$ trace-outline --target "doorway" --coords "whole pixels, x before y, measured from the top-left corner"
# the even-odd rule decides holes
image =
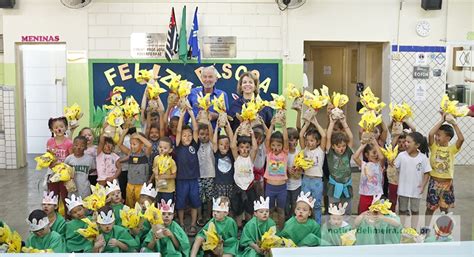
[[[359,145],[359,139],[358,134],[359,128],[358,123],[361,117],[357,112],[356,105],[359,100],[356,94],[356,86],[359,82],[363,83],[366,87],[370,87],[376,96],[380,97],[383,101],[387,102],[389,95],[389,78],[383,74],[388,73],[389,65],[383,58],[385,51],[389,51],[390,43],[378,42],[334,42],[304,41],[305,63],[305,72],[310,80],[308,90],[320,89],[322,85],[326,85],[329,89],[330,96],[334,92],[339,92],[348,95],[350,101],[343,108],[346,115],[348,124],[354,135],[354,141],[355,145]],[[323,128],[327,128],[328,124],[327,112],[323,111],[318,114],[318,120]]]
[[[17,44],[17,59],[19,67],[18,73],[21,87],[21,98],[24,102],[24,107],[23,119],[25,124],[23,133],[25,140],[26,154],[41,154],[45,152],[47,140],[51,137],[51,133],[48,128],[48,120],[52,117],[56,117],[61,116],[67,103],[66,84],[66,44]]]

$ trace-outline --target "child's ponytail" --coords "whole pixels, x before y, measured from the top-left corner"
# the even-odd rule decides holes
[[[408,135],[409,136],[413,139],[415,143],[419,145],[418,150],[422,153],[429,157],[429,148],[427,140],[421,133],[417,132],[413,132]]]

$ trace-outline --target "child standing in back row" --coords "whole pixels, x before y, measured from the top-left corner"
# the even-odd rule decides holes
[[[82,136],[78,136],[74,139],[73,148],[73,154],[68,156],[63,163],[70,165],[74,170],[74,179],[77,189],[76,195],[81,196],[83,199],[91,194],[90,187],[89,176],[89,172],[91,169],[95,169],[94,164],[92,157],[84,153],[87,146],[87,139]]]
[[[464,137],[455,119],[446,119],[446,114],[442,114],[440,121],[433,127],[429,133],[428,143],[431,154],[430,159],[431,169],[428,187],[426,216],[426,227],[430,224],[431,217],[434,211],[438,208],[446,213],[448,213],[449,208],[453,208],[455,200],[453,184],[454,168],[454,161],[455,155],[459,152],[464,141]],[[450,140],[454,137],[455,133],[457,137],[455,144],[449,144]],[[442,124],[446,121],[451,124]]]
[[[130,208],[134,207],[140,196],[140,192],[143,184],[147,182],[150,174],[149,171],[149,163],[148,158],[151,153],[151,144],[142,134],[136,133],[133,134],[130,139],[130,149],[123,144],[124,139],[128,131],[128,128],[124,130],[119,142],[119,146],[121,150],[124,154],[128,155],[128,180],[126,188],[126,203]]]
[[[301,191],[308,192],[314,197],[315,202],[314,203],[313,214],[318,224],[321,224],[321,205],[323,194],[323,180],[322,182],[323,173],[322,169],[325,157],[324,150],[322,149],[326,149],[326,134],[324,130],[317,121],[318,120],[314,119],[314,124],[318,130],[312,128],[308,130],[311,123],[306,121],[300,133],[300,144],[304,151],[304,157],[313,160],[313,166],[305,171],[302,182],[302,186]]]
[[[285,218],[285,210],[287,194],[287,187],[286,183],[288,179],[287,174],[287,170],[288,152],[289,148],[288,143],[288,133],[286,128],[282,129],[283,133],[279,132],[273,132],[277,120],[273,118],[270,127],[267,132],[265,144],[267,151],[267,166],[264,177],[266,179],[265,196],[270,198],[270,208],[271,212],[276,207],[277,217],[277,224],[280,229],[282,229]],[[286,124],[286,119],[283,119],[282,124]]]
[[[399,183],[398,190],[399,214],[402,220],[402,225],[407,225],[404,220],[409,215],[411,215],[411,226],[409,222],[408,227],[417,228],[418,224],[419,206],[422,195],[428,181],[431,168],[428,157],[428,148],[426,140],[419,132],[412,132],[406,138],[406,150],[398,155],[394,162],[394,166],[399,170]]]

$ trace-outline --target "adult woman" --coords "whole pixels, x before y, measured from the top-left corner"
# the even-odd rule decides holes
[[[257,96],[259,92],[259,80],[255,73],[251,72],[245,72],[240,76],[236,90],[239,97],[233,101],[229,110],[228,113],[233,119],[231,123],[231,128],[235,131],[240,124],[240,121],[237,119],[236,114],[241,112],[243,104],[247,103],[253,98]],[[267,127],[269,127],[272,119],[273,115],[272,109],[268,107],[264,107],[259,113]]]

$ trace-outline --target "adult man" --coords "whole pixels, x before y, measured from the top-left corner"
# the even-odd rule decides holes
[[[199,95],[204,96],[209,93],[211,100],[218,97],[223,93],[227,111],[229,108],[228,98],[226,92],[215,88],[215,84],[217,80],[218,73],[214,66],[208,66],[202,68],[201,77],[201,81],[203,85],[192,89],[191,94],[187,97],[193,109],[194,114],[196,117],[199,111],[198,103],[198,99]],[[214,110],[212,106],[209,109],[211,123],[214,129],[215,128],[218,115]],[[189,117],[185,117],[185,120],[187,120]]]

